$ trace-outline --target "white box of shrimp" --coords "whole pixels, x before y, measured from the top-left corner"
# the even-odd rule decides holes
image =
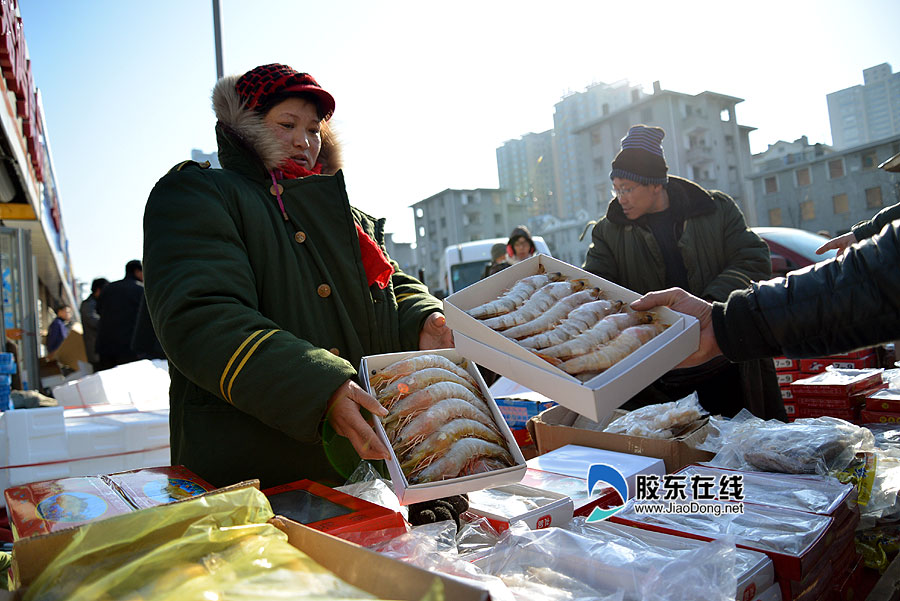
[[[466,311],[497,298],[521,279],[535,274],[559,272],[569,279],[585,279],[591,287],[597,287],[604,291],[607,299],[630,303],[641,295],[576,267],[545,255],[536,255],[474,284],[444,299],[444,310],[448,325],[454,332],[455,348],[464,356],[595,421],[600,421],[652,382],[676,366],[699,348],[699,323],[696,318],[661,307],[651,311],[667,329],[598,375],[584,382],[546,361],[527,348],[493,330],[470,315]]]
[[[513,466],[480,473],[419,484],[410,484],[401,468],[399,459],[379,418],[373,418],[375,430],[380,439],[390,449],[391,457],[387,464],[393,488],[401,503],[406,505],[518,482],[525,476],[526,462],[508,426],[476,366],[470,361],[466,361],[456,349],[434,350],[394,353],[362,357],[359,373],[363,385],[371,394],[376,395],[369,379],[379,371],[400,361],[424,355],[440,355],[462,366],[475,380],[488,407],[496,427],[505,442],[513,461]]]

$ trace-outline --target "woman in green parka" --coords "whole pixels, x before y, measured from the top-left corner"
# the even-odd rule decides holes
[[[172,463],[184,465],[217,486],[258,477],[265,488],[305,478],[332,484],[341,482],[360,459],[385,459],[388,453],[363,415],[385,412],[358,384],[357,369],[364,355],[452,346],[452,337],[441,312],[441,304],[422,283],[407,275],[384,252],[384,220],[371,217],[350,205],[342,176],[339,147],[328,126],[335,100],[309,75],[275,63],[217,82],[213,95],[221,170],[189,161],[176,166],[156,184],[149,198],[144,215],[144,270],[147,302],[155,329],[170,361],[170,416]]]

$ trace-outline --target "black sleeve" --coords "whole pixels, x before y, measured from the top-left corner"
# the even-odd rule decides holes
[[[779,278],[755,284],[749,289],[733,292],[725,303],[714,303],[712,320],[717,341],[724,355],[735,362],[783,354],[792,357],[813,357],[845,352],[900,338],[900,221],[896,221],[875,237],[855,246],[840,256]]]

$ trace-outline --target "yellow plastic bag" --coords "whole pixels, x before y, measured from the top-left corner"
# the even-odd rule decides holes
[[[147,509],[82,527],[67,548],[54,559],[27,590],[23,601],[39,600],[206,601],[264,599],[371,599],[371,595],[344,582],[287,542],[287,536],[266,521],[274,516],[266,497],[255,488],[245,488],[190,500],[186,502]]]

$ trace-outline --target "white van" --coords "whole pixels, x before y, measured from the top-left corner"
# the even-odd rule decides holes
[[[491,258],[490,252],[493,245],[499,243],[506,245],[508,238],[493,238],[462,243],[446,247],[441,260],[441,271],[443,275],[444,290],[448,296],[482,279],[486,266],[490,264]],[[534,236],[535,254],[544,254],[550,256],[549,248],[541,236]]]

